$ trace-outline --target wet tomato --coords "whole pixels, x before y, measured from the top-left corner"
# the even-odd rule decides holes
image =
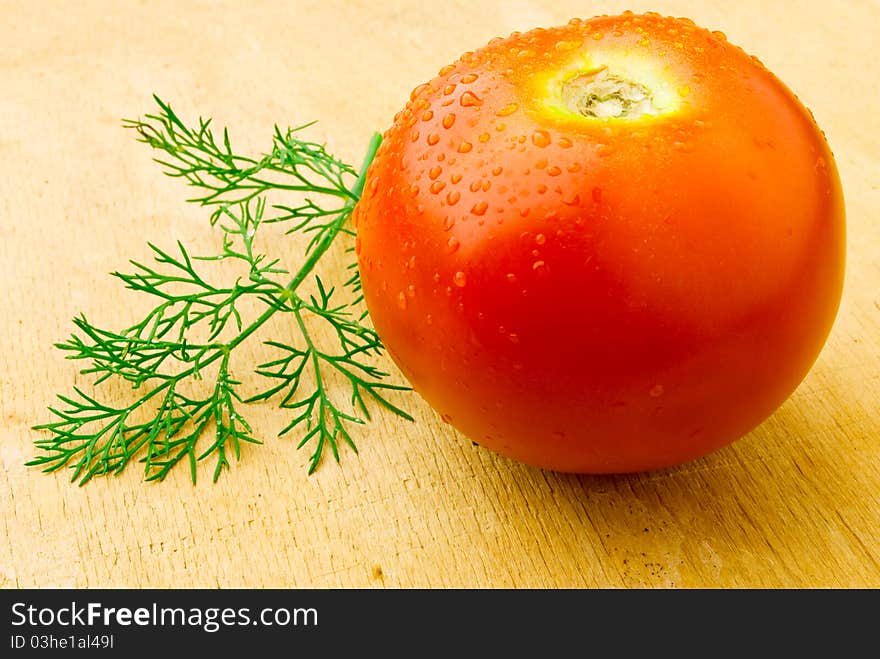
[[[577,472],[628,472],[674,465],[722,447],[756,426],[791,394],[817,357],[837,312],[844,272],[844,207],[836,167],[822,132],[792,92],[757,61],[723,38],[686,20],[626,14],[516,34],[465,55],[415,92],[386,134],[355,215],[364,295],[375,326],[396,363],[420,394],[448,421],[474,441],[506,456],[540,467]]]

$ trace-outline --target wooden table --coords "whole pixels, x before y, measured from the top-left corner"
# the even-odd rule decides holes
[[[421,3],[417,2],[42,2],[2,2],[0,69],[0,338],[0,586],[426,587],[835,587],[880,586],[880,188],[880,87],[875,45],[880,41],[880,5],[868,0],[833,3],[645,1],[538,1]],[[358,162],[372,130],[385,128],[413,88],[462,52],[513,30],[561,23],[580,12],[614,12],[628,8],[689,16],[760,56],[814,112],[836,154],[847,200],[849,248],[845,295],[833,334],[809,377],[771,419],[732,447],[678,469],[636,476],[582,477],[541,472],[493,456],[460,437],[414,394],[405,399],[416,423],[382,415],[355,435],[361,456],[344,451],[341,467],[326,462],[311,478],[306,475],[307,452],[273,436],[286,418],[268,405],[254,407],[248,416],[265,445],[250,449],[215,486],[206,470],[195,487],[183,469],[161,484],[143,483],[138,468],[76,488],[61,474],[47,476],[25,466],[53,395],[88,381],[50,345],[71,331],[70,318],[82,311],[101,324],[123,326],[144,304],[105,273],[147,256],[146,240],[169,246],[179,237],[197,251],[217,247],[204,212],[183,202],[186,190],[163,176],[119,119],[152,111],[152,91],[172,101],[183,117],[214,116],[243,148],[264,151],[274,122],[293,125],[320,118],[311,134],[348,162]]]

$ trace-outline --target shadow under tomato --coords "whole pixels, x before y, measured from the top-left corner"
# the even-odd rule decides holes
[[[878,467],[856,440],[853,425],[841,425],[827,376],[822,389],[805,392],[787,403],[756,430],[734,444],[701,459],[671,469],[641,474],[589,476],[542,471],[500,459],[508,468],[497,467],[517,482],[508,492],[521,497],[543,536],[539,541],[550,548],[529,547],[529,534],[519,532],[521,550],[537,552],[548,568],[547,583],[572,586],[681,587],[824,587],[877,586],[880,582],[880,552],[868,539],[880,505],[872,489]],[[858,425],[858,436],[880,437],[880,421],[867,414]]]

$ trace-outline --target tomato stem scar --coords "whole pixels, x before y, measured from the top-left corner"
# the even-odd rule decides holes
[[[586,72],[582,72],[562,82],[562,98],[565,105],[569,110],[588,118],[603,118],[637,119],[643,116],[659,114],[661,110],[655,106],[651,90],[643,84],[630,80],[610,71],[606,65]]]

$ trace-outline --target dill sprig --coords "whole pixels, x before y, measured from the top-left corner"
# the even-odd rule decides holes
[[[77,387],[49,409],[54,419],[35,428],[51,434],[35,442],[42,453],[27,464],[52,472],[68,465],[74,481],[84,484],[95,476],[120,473],[133,459],[144,464],[146,480],[162,480],[176,464],[187,462],[194,483],[199,460],[214,459],[214,481],[229,465],[230,454],[239,460],[243,444],[261,443],[239,410],[250,402],[278,399],[281,407],[292,411],[293,417],[279,435],[301,430],[299,447],[312,444],[309,474],[317,467],[327,446],[337,461],[342,442],[358,452],[348,426],[368,421],[370,401],[411,420],[387,395],[408,388],[385,381],[389,374],[372,364],[383,348],[375,331],[366,324],[355,263],[344,286],[349,291],[345,301],[312,270],[340,233],[352,234],[346,225],[363,189],[365,173],[382,139],[375,134],[360,172],[328,154],[323,145],[301,139],[299,134],[311,124],[283,131],[276,126],[271,151],[260,159],[235,154],[226,129],[218,141],[207,119],[200,119],[197,127],[186,127],[168,104],[154,96],[160,110],[142,120],[126,120],[141,141],[160,153],[155,159],[167,175],[185,180],[197,193],[189,200],[210,209],[210,222],[222,231],[222,246],[217,254],[193,257],[180,241],[172,250],[149,244],[153,263],[130,262],[132,271],[111,273],[128,288],[151,297],[155,305],[139,321],[119,331],[100,328],[81,315],[73,320],[76,331],[65,341],[55,344],[70,358],[90,363],[81,373],[95,376],[95,386],[113,378],[129,383],[137,396],[129,403],[103,401]],[[291,320],[284,333],[299,332],[299,342],[264,341],[279,356],[256,367],[255,372],[269,382],[263,390],[246,398],[240,391],[241,382],[233,377],[231,359],[236,348],[279,313]],[[293,273],[257,249],[255,242],[261,225],[276,222],[288,222],[288,232],[308,236],[303,264]],[[220,285],[198,269],[200,261],[228,261],[243,267],[247,274]],[[331,395],[331,381],[344,381],[350,394],[347,406]],[[332,350],[319,345],[315,326],[324,323],[334,339]],[[296,205],[268,204],[269,196],[290,194],[303,198]],[[299,289],[308,280],[316,292],[306,295]]]

